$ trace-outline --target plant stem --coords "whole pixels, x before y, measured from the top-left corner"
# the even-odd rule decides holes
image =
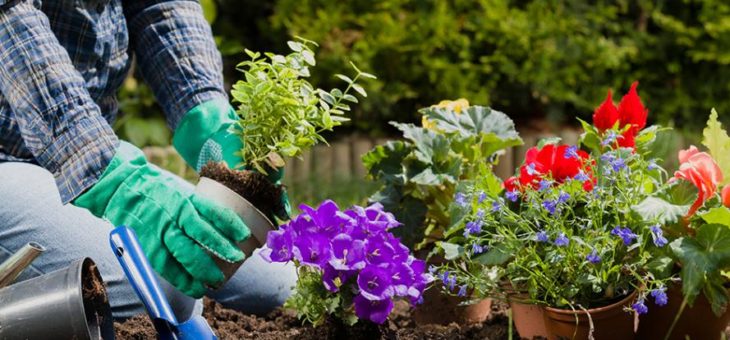
[[[508,317],[508,339],[511,340],[513,339],[513,326],[514,328],[513,321],[512,308],[509,308],[507,313]]]
[[[679,310],[667,332],[664,338],[664,340],[668,340],[673,331],[673,330],[676,325],[686,306],[688,302],[687,297],[684,297],[684,298],[681,305]]]

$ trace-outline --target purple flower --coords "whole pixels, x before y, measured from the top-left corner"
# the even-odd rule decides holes
[[[593,264],[597,264],[600,263],[601,259],[601,258],[598,254],[594,248],[591,253],[586,256],[586,258],[589,262]]]
[[[539,231],[536,235],[536,236],[535,240],[538,242],[546,242],[550,239],[545,231]]]
[[[411,266],[404,263],[396,263],[390,265],[389,268],[391,275],[391,280],[393,289],[395,295],[404,297],[409,295],[409,290],[415,281],[416,275]]]
[[[634,309],[635,310],[637,314],[641,315],[642,314],[646,314],[648,311],[648,307],[644,304],[644,300],[643,299],[639,299],[636,303],[632,304],[632,309]]]
[[[480,254],[484,252],[484,247],[480,245],[477,243],[473,243],[472,246],[472,253],[476,255],[476,254]]]
[[[378,324],[384,323],[393,308],[393,302],[390,298],[379,300],[370,300],[361,295],[356,295],[353,300],[355,308],[355,313],[358,318],[362,319],[366,319]]]
[[[299,207],[306,214],[317,227],[317,232],[332,237],[339,233],[343,232],[348,225],[354,224],[355,221],[350,217],[344,213],[340,211],[336,204],[331,200],[326,200],[316,209],[303,204]]]
[[[335,292],[339,291],[340,287],[351,277],[356,274],[356,270],[338,270],[327,264],[323,272],[322,280],[324,285],[327,290],[331,292]]]
[[[466,223],[464,232],[464,236],[467,236],[471,234],[477,234],[481,232],[483,224],[483,220],[477,220],[475,221],[471,221]]]
[[[616,139],[618,137],[615,131],[609,131],[609,132],[601,143],[602,146],[607,146],[613,143]]]
[[[466,207],[468,204],[466,197],[463,193],[459,192],[458,191],[455,195],[454,202],[458,205],[462,207]]]
[[[385,269],[378,266],[368,265],[358,274],[357,283],[361,295],[369,300],[380,300],[391,297],[394,292],[391,283],[391,274]]]
[[[568,193],[562,192],[560,192],[558,199],[558,203],[563,203],[567,202],[570,198],[571,197]]]
[[[610,164],[611,167],[614,172],[618,172],[626,168],[626,165],[625,160],[619,157],[619,158],[614,159]]]
[[[286,230],[277,230],[275,231],[270,231],[267,235],[267,248],[261,251],[261,256],[269,262],[286,262],[292,259],[292,243],[290,233],[287,233]]]
[[[479,209],[476,214],[477,218],[481,220],[484,216],[485,214],[484,210],[480,209]]]
[[[543,179],[539,181],[539,190],[541,191],[545,191],[549,189],[552,185],[552,181],[551,181]]]
[[[293,243],[294,246],[292,251],[294,258],[304,265],[315,266],[321,268],[330,260],[330,247],[328,238],[326,236],[319,234],[312,234],[310,235],[303,235],[297,238]]]
[[[513,190],[511,191],[507,191],[505,195],[507,199],[508,199],[513,202],[516,202],[519,198],[519,193],[517,190]]]
[[[658,247],[662,247],[666,245],[668,241],[663,235],[663,231],[659,225],[654,225],[649,227],[651,231],[654,244]]]
[[[501,205],[499,201],[493,201],[492,203],[492,207],[491,211],[494,212],[492,213],[499,212],[501,208]]]
[[[340,234],[331,240],[331,258],[328,263],[334,268],[338,270],[353,270],[362,269],[365,265],[365,245],[363,240],[353,240],[348,234]]]
[[[478,196],[478,203],[480,204],[486,199],[487,195],[485,192],[480,192]]]
[[[528,163],[527,170],[526,168],[528,174],[531,175],[531,176],[536,174],[537,172],[535,168],[535,164],[534,163],[530,163],[529,165]]]
[[[663,287],[652,290],[650,294],[654,299],[656,305],[660,306],[664,306],[668,303],[668,299],[667,295],[665,291],[667,289],[664,287]]]
[[[561,247],[566,246],[569,244],[569,240],[564,233],[560,233],[554,242],[555,245]]]
[[[436,266],[432,265],[430,265],[428,269],[428,272],[432,275],[439,269]]]
[[[575,159],[579,159],[579,156],[577,152],[578,151],[578,147],[574,145],[572,145],[565,149],[564,157],[565,159],[569,159],[573,158]]]
[[[578,174],[573,178],[578,181],[583,182],[590,180],[590,178],[584,171],[580,170]]]
[[[601,155],[600,159],[604,162],[608,163],[612,162],[615,158],[614,154],[610,152],[609,152],[602,155]]]
[[[448,271],[445,271],[441,276],[441,280],[444,286],[449,288],[449,290],[453,290],[456,284],[456,275],[455,273],[452,277]]]
[[[385,242],[382,238],[370,238],[365,241],[365,257],[368,263],[375,264],[390,263],[395,255],[396,251],[389,242]]]
[[[651,171],[655,170],[659,168],[655,160],[651,160],[647,166],[647,170]]]
[[[552,215],[554,215],[556,213],[557,207],[558,202],[553,200],[545,200],[544,202],[543,200],[542,206]]]
[[[629,228],[624,227],[624,228],[619,227],[621,226],[616,226],[611,232],[612,235],[619,236],[623,241],[624,245],[629,246],[638,236],[632,232]]]
[[[467,285],[465,284],[461,286],[460,285],[459,292],[458,290],[457,296],[461,297],[465,297],[467,294]]]

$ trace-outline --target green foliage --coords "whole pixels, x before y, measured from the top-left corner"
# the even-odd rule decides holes
[[[341,320],[351,325],[355,324],[358,320],[352,308],[352,293],[343,291],[338,294],[330,293],[322,284],[322,273],[305,266],[300,266],[298,280],[293,294],[286,302],[284,307],[296,310],[299,318],[316,326],[321,325],[329,315],[335,315]]]
[[[481,106],[474,106],[458,110],[445,107],[431,107],[421,110],[426,127],[419,127],[412,124],[390,123],[403,132],[404,141],[392,141],[376,147],[362,158],[370,177],[382,186],[370,199],[383,204],[386,210],[393,211],[404,226],[393,231],[409,246],[417,245],[421,247],[441,238],[445,230],[452,222],[449,208],[459,182],[474,179],[477,174],[489,172],[503,149],[522,143],[511,120],[503,113]]]
[[[592,2],[568,0],[555,1],[463,0],[390,0],[377,2],[352,0],[279,0],[269,4],[256,26],[270,29],[262,39],[274,37],[282,31],[309,37],[323,44],[319,62],[330,72],[341,72],[345,55],[367,70],[378,70],[380,80],[373,83],[370,101],[353,114],[355,126],[368,130],[381,129],[387,120],[409,121],[416,118],[414,108],[432,103],[441,98],[465,97],[509,112],[515,117],[528,119],[538,114],[561,119],[578,113],[584,118],[588,118],[596,104],[605,97],[608,86],[617,89],[634,80],[641,80],[642,96],[652,108],[651,118],[686,128],[700,127],[703,122],[695,115],[714,105],[722,112],[730,112],[730,102],[726,95],[730,89],[730,6],[725,0],[687,1],[630,1]]]
[[[725,176],[723,181],[718,184],[722,185],[730,183],[730,138],[718,120],[718,114],[715,109],[712,109],[711,114],[706,127],[703,132],[703,144],[707,147],[710,154],[722,171]]]
[[[161,109],[157,104],[150,88],[145,84],[135,78],[131,76],[125,80],[119,91],[118,96],[120,110],[122,114],[120,118],[114,123],[114,130],[119,137],[139,147],[150,146],[165,146],[170,145],[171,135],[166,123]]]
[[[375,78],[372,75],[362,72],[352,64],[356,72],[353,79],[343,75],[335,75],[347,84],[345,91],[335,88],[329,91],[313,87],[305,78],[310,77],[310,70],[316,63],[311,47],[315,43],[302,39],[298,41],[289,41],[288,45],[293,52],[285,56],[271,53],[261,53],[245,50],[251,60],[242,62],[237,66],[245,77],[233,85],[231,92],[234,101],[239,103],[237,112],[240,117],[238,132],[243,140],[245,147],[240,153],[247,166],[266,173],[266,169],[283,166],[282,157],[295,157],[318,142],[326,142],[320,133],[331,130],[349,119],[343,116],[346,111],[350,111],[350,103],[357,103],[358,99],[349,92],[352,90],[366,97],[366,91],[356,82],[362,78]]]
[[[700,292],[704,292],[711,304],[714,313],[718,316],[722,314],[729,300],[727,291],[724,287],[725,280],[720,271],[730,269],[730,220],[724,220],[724,224],[704,224],[698,228],[695,237],[687,237],[679,238],[672,242],[670,246],[674,253],[683,264],[681,275],[683,287],[683,294],[691,305]]]

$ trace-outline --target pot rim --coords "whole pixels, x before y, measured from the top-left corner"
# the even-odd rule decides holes
[[[636,297],[638,293],[637,289],[632,291],[632,292],[622,299],[612,304],[600,307],[593,308],[589,308],[585,310],[579,309],[573,310],[547,306],[543,306],[544,309],[549,312],[561,315],[572,315],[576,314],[580,316],[589,313],[592,315],[595,313],[598,313],[615,309],[617,306],[624,305],[630,300]]]
[[[202,186],[205,187],[210,187],[211,189],[225,192],[227,197],[235,197],[241,207],[248,210],[256,216],[264,226],[254,221],[244,221],[250,230],[253,237],[261,244],[265,244],[266,240],[266,235],[269,231],[277,229],[273,222],[268,217],[245,198],[221,183],[209,177],[201,176],[198,183],[196,185],[196,189]]]

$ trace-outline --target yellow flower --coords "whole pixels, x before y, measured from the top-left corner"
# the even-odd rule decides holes
[[[426,116],[423,116],[422,119],[422,127],[426,129],[435,130],[436,124],[428,119]]]
[[[459,98],[459,99],[453,101],[449,100],[444,100],[440,102],[436,105],[436,107],[441,108],[445,108],[453,111],[458,114],[459,113],[463,110],[469,107],[469,103],[467,99],[463,98]]]
[[[469,107],[469,103],[467,99],[461,98],[453,101],[449,100],[443,100],[434,106],[438,108],[445,108],[454,112],[458,115],[463,110]],[[428,120],[426,116],[422,116],[422,127],[430,130],[437,131],[436,126],[434,122]]]

